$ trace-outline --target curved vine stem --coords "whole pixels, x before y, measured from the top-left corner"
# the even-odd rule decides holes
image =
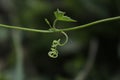
[[[70,28],[62,29],[48,30],[40,30],[36,29],[26,28],[16,26],[12,26],[1,24],[0,25],[2,27],[16,29],[26,31],[36,32],[43,33],[51,33],[55,32],[68,31],[79,29],[91,26],[105,22],[117,20],[120,20],[120,16],[116,16],[118,17],[115,17],[103,19],[96,21],[86,24],[83,25]]]
[[[63,46],[68,42],[68,36],[64,31],[60,32],[65,36],[65,40],[64,43],[61,43],[58,45]]]
[[[65,31],[69,31],[79,29],[91,26],[105,22],[117,20],[120,20],[120,16],[118,16],[116,17],[108,18],[99,20],[86,24],[79,26],[78,26],[71,28],[61,29],[59,30]]]

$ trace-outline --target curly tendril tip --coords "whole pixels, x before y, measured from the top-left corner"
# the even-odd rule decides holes
[[[58,52],[57,47],[60,46],[64,46],[68,41],[68,35],[64,32],[63,31],[60,33],[64,34],[65,38],[65,39],[64,43],[60,43],[61,39],[55,40],[53,40],[51,47],[51,51],[48,52],[48,55],[52,58],[57,58],[58,56]]]

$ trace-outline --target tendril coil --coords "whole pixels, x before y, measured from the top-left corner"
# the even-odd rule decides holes
[[[52,58],[57,58],[58,56],[58,52],[57,47],[60,46],[64,46],[68,41],[68,36],[65,32],[61,31],[61,33],[65,36],[65,40],[64,43],[59,42],[61,41],[61,39],[55,40],[53,40],[51,47],[51,49],[48,53],[48,55]]]

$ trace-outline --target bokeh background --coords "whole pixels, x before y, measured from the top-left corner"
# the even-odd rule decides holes
[[[114,20],[116,21],[111,21],[92,26],[77,30],[67,32],[69,39],[68,43],[64,46],[59,48],[59,57],[55,59],[49,58],[48,54],[53,40],[60,38],[64,40],[64,36],[60,34],[46,34],[42,33],[28,32],[4,28],[0,26],[0,80],[120,80],[120,20]],[[73,27],[78,25],[82,25],[93,21],[110,17],[119,16],[120,14],[120,0],[0,0],[0,23],[3,24],[21,26],[29,28],[42,29],[49,29],[49,26],[45,23],[44,18],[46,18],[52,23],[55,17],[54,18],[53,12],[58,8],[61,10],[67,12],[65,14],[78,21],[76,23],[72,23],[60,22],[57,24],[59,28],[64,28]]]

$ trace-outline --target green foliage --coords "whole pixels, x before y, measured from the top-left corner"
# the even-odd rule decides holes
[[[74,20],[69,17],[64,15],[66,13],[64,12],[63,12],[58,9],[56,9],[58,10],[54,12],[55,18],[56,18],[53,23],[53,25],[52,27],[50,23],[47,18],[46,20],[45,18],[45,22],[49,25],[50,29],[48,30],[56,31],[57,30],[55,26],[57,21],[63,21],[72,22],[76,22],[76,20]],[[57,47],[59,46],[63,46],[68,42],[68,38],[67,34],[63,31],[60,32],[65,35],[66,39],[64,43],[63,44],[61,43],[60,42],[61,39],[55,40],[54,39],[51,47],[51,51],[48,52],[48,55],[52,58],[57,58],[58,56],[58,52]]]
[[[56,20],[64,21],[71,22],[76,22],[76,20],[74,20],[69,17],[64,15],[66,13],[64,12],[63,12],[58,9],[56,9],[58,10],[54,12],[54,14],[56,18]]]

